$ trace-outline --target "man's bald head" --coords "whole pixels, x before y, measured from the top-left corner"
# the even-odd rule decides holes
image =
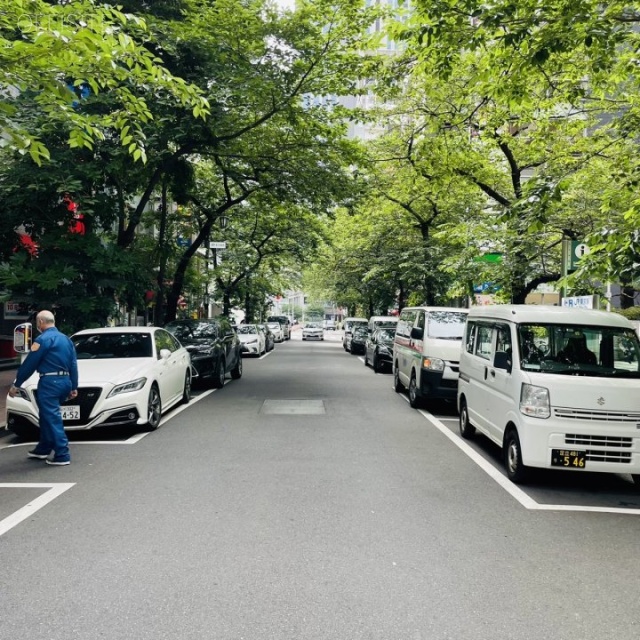
[[[47,310],[43,310],[37,314],[36,319],[36,324],[45,327],[55,326],[55,318],[52,312]]]

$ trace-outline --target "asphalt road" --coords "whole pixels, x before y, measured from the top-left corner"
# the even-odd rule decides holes
[[[321,343],[301,342],[298,335],[262,359],[246,359],[243,378],[197,398],[145,437],[114,433],[73,436],[73,465],[56,469],[25,458],[26,445],[7,437],[0,439],[0,638],[15,640],[243,640],[609,640],[636,640],[640,635],[639,558],[640,501],[625,478],[614,478],[603,491],[591,475],[571,478],[543,475],[523,494],[509,492],[494,451],[479,439],[464,447],[455,432],[455,415],[447,405],[420,412],[411,409],[403,395],[393,392],[390,375],[377,374],[341,349],[339,332]]]

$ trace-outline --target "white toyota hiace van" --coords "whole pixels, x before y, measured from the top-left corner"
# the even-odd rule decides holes
[[[368,322],[368,326],[370,333],[381,327],[388,327],[395,328],[398,321],[398,317],[392,316],[371,316]]]
[[[469,313],[460,363],[458,402],[461,436],[470,438],[476,429],[502,447],[507,476],[515,483],[526,482],[529,467],[631,474],[635,483],[640,486],[640,343],[631,323],[619,314],[581,309],[530,305],[499,305],[473,308]]]
[[[407,387],[411,406],[417,409],[425,399],[439,398],[455,400],[457,387],[459,358],[468,309],[437,307],[406,307],[400,314],[396,328],[393,352],[393,364],[394,388],[398,393]]]

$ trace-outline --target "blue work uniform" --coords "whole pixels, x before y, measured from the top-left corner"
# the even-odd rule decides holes
[[[71,391],[78,389],[78,373],[75,347],[72,341],[54,326],[46,329],[33,342],[39,345],[36,350],[32,349],[18,369],[14,385],[19,388],[36,370],[40,375],[37,390],[37,402],[39,411],[40,431],[40,439],[34,451],[40,454],[48,454],[53,450],[56,461],[70,461],[70,453],[61,415],[60,404],[65,401]]]

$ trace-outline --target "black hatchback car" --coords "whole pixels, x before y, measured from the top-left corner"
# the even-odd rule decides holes
[[[369,332],[367,326],[355,326],[351,337],[350,342],[349,350],[351,354],[365,353],[365,345]]]
[[[192,365],[198,375],[193,382],[217,388],[221,388],[224,384],[227,372],[234,379],[239,379],[242,375],[242,351],[241,344],[235,331],[227,318],[222,316],[208,319],[192,319],[176,320],[168,323],[164,328],[172,333],[189,352],[191,356]]]

